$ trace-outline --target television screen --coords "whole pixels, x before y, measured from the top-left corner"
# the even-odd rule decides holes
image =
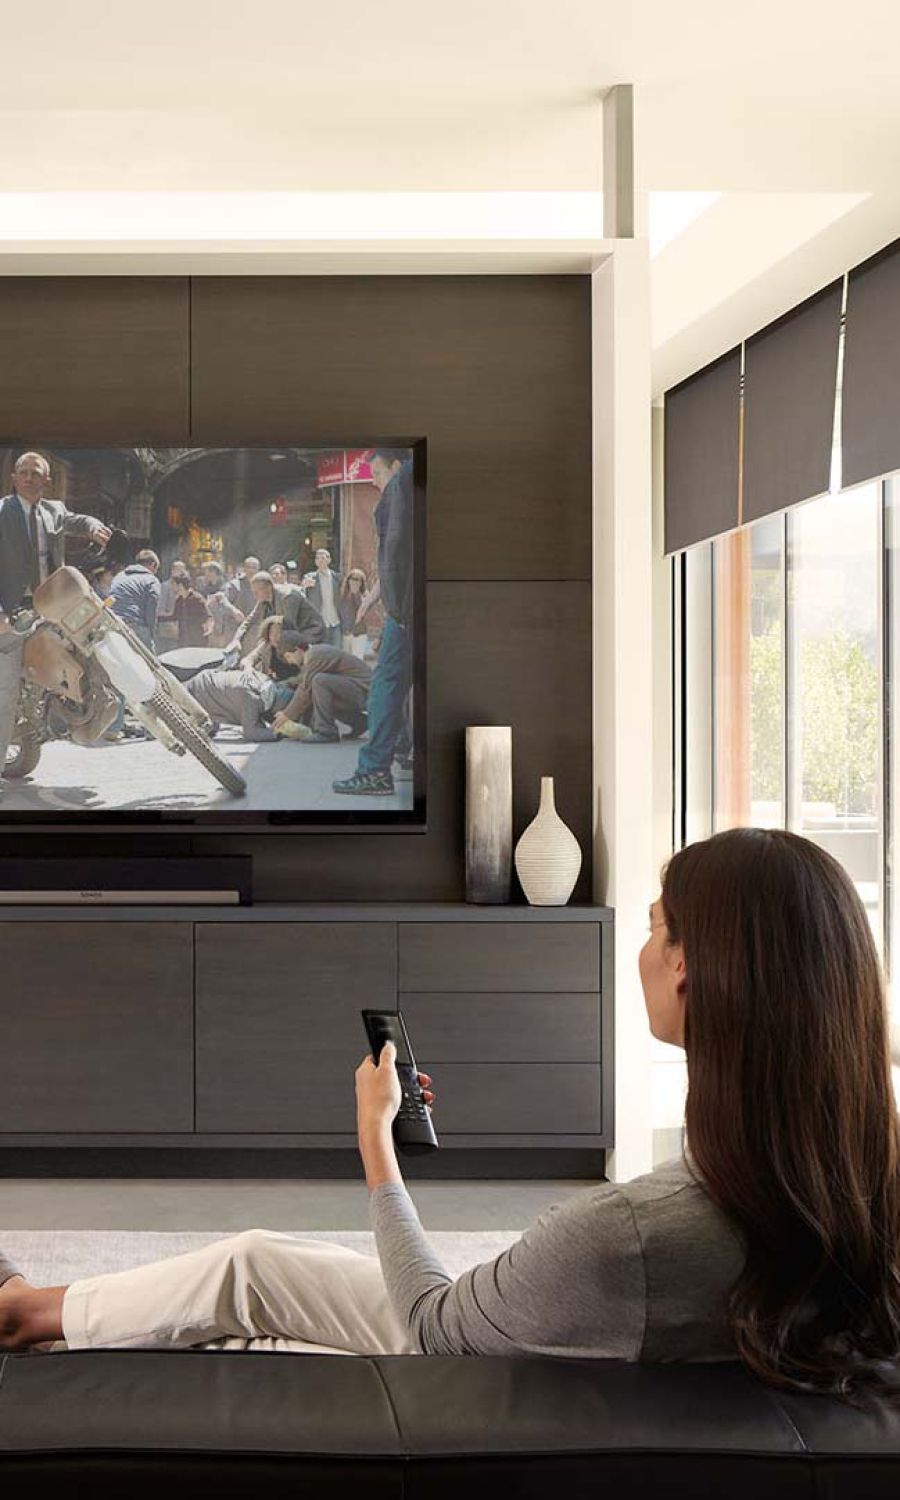
[[[215,448],[71,448],[35,441],[0,447],[0,763],[5,765],[0,824],[194,823],[241,827],[424,826],[424,443]]]

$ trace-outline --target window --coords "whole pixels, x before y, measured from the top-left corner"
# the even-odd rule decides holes
[[[844,864],[864,900],[880,950],[884,948],[883,731],[882,485],[878,483],[826,496],[734,532],[694,551],[711,557],[711,803],[707,820],[714,830],[743,825],[790,828],[822,844]],[[683,652],[691,659],[690,622],[694,619],[693,682],[704,681],[696,646],[705,636],[695,610],[688,609]],[[685,827],[704,821],[691,813],[691,797],[699,785],[688,769],[692,751],[687,745],[684,782]],[[687,592],[701,572],[698,561],[686,568]],[[707,606],[700,590],[699,610]]]
[[[881,484],[872,484],[799,506],[788,514],[790,633],[788,715],[790,777],[787,826],[820,844],[837,857],[851,876],[865,904],[880,952],[884,951],[882,885],[881,688]]]
[[[713,825],[716,830],[752,824],[767,827],[785,826],[785,566],[784,517],[770,517],[712,544],[715,597],[713,628],[714,688],[714,765]]]
[[[785,807],[785,532],[783,517],[768,517],[750,528],[750,571],[749,670],[750,679],[750,823],[763,827],[784,827]]]
[[[787,827],[821,844],[843,864],[862,898],[888,978],[890,1002],[900,1042],[900,966],[900,897],[894,887],[900,846],[900,670],[900,477],[829,494],[698,547],[672,562],[683,595],[679,616],[676,710],[676,848],[728,826]],[[894,1076],[900,1101],[900,1069]]]

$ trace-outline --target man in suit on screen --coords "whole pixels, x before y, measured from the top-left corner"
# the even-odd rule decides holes
[[[24,637],[13,628],[17,611],[30,605],[32,590],[65,562],[65,536],[80,534],[104,546],[110,539],[111,530],[95,517],[74,513],[61,501],[43,498],[50,479],[50,465],[41,453],[27,452],[20,455],[14,467],[12,491],[0,500],[0,796],[7,752],[13,733],[18,701]]]
[[[331,568],[331,554],[325,547],[317,549],[315,556],[315,571],[304,578],[303,587],[306,597],[322,617],[326,632],[325,643],[340,649],[342,632],[339,609],[341,574]]]

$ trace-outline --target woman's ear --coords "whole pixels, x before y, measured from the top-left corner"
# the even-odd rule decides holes
[[[675,944],[670,951],[672,962],[672,976],[674,983],[674,1002],[677,1008],[678,1019],[678,1034],[674,1041],[676,1045],[684,1047],[684,1035],[687,992],[687,980],[686,967],[683,948],[680,944]]]
[[[686,992],[686,967],[683,946],[679,943],[671,946],[668,950],[668,959],[675,982],[676,991],[680,998],[684,999]]]

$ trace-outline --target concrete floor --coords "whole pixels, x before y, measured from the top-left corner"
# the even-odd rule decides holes
[[[223,725],[213,742],[215,747],[245,778],[248,792],[243,800],[231,797],[193,756],[178,757],[152,738],[84,747],[57,740],[44,746],[38,766],[30,776],[4,783],[4,810],[13,811],[140,809],[239,808],[243,810],[359,810],[377,804],[379,811],[410,810],[413,804],[413,781],[397,781],[394,796],[375,798],[334,793],[331,781],[350,777],[356,769],[361,740],[349,740],[336,744],[308,744],[288,740],[258,744],[245,742],[237,728]]]
[[[227,1179],[137,1179],[110,1180],[74,1179],[0,1179],[0,1246],[3,1228],[40,1230],[61,1229],[197,1230],[232,1231],[258,1227],[284,1231],[369,1229],[368,1194],[363,1181]],[[597,1184],[568,1179],[557,1181],[416,1181],[408,1185],[424,1226],[435,1230],[524,1229],[548,1206]]]

